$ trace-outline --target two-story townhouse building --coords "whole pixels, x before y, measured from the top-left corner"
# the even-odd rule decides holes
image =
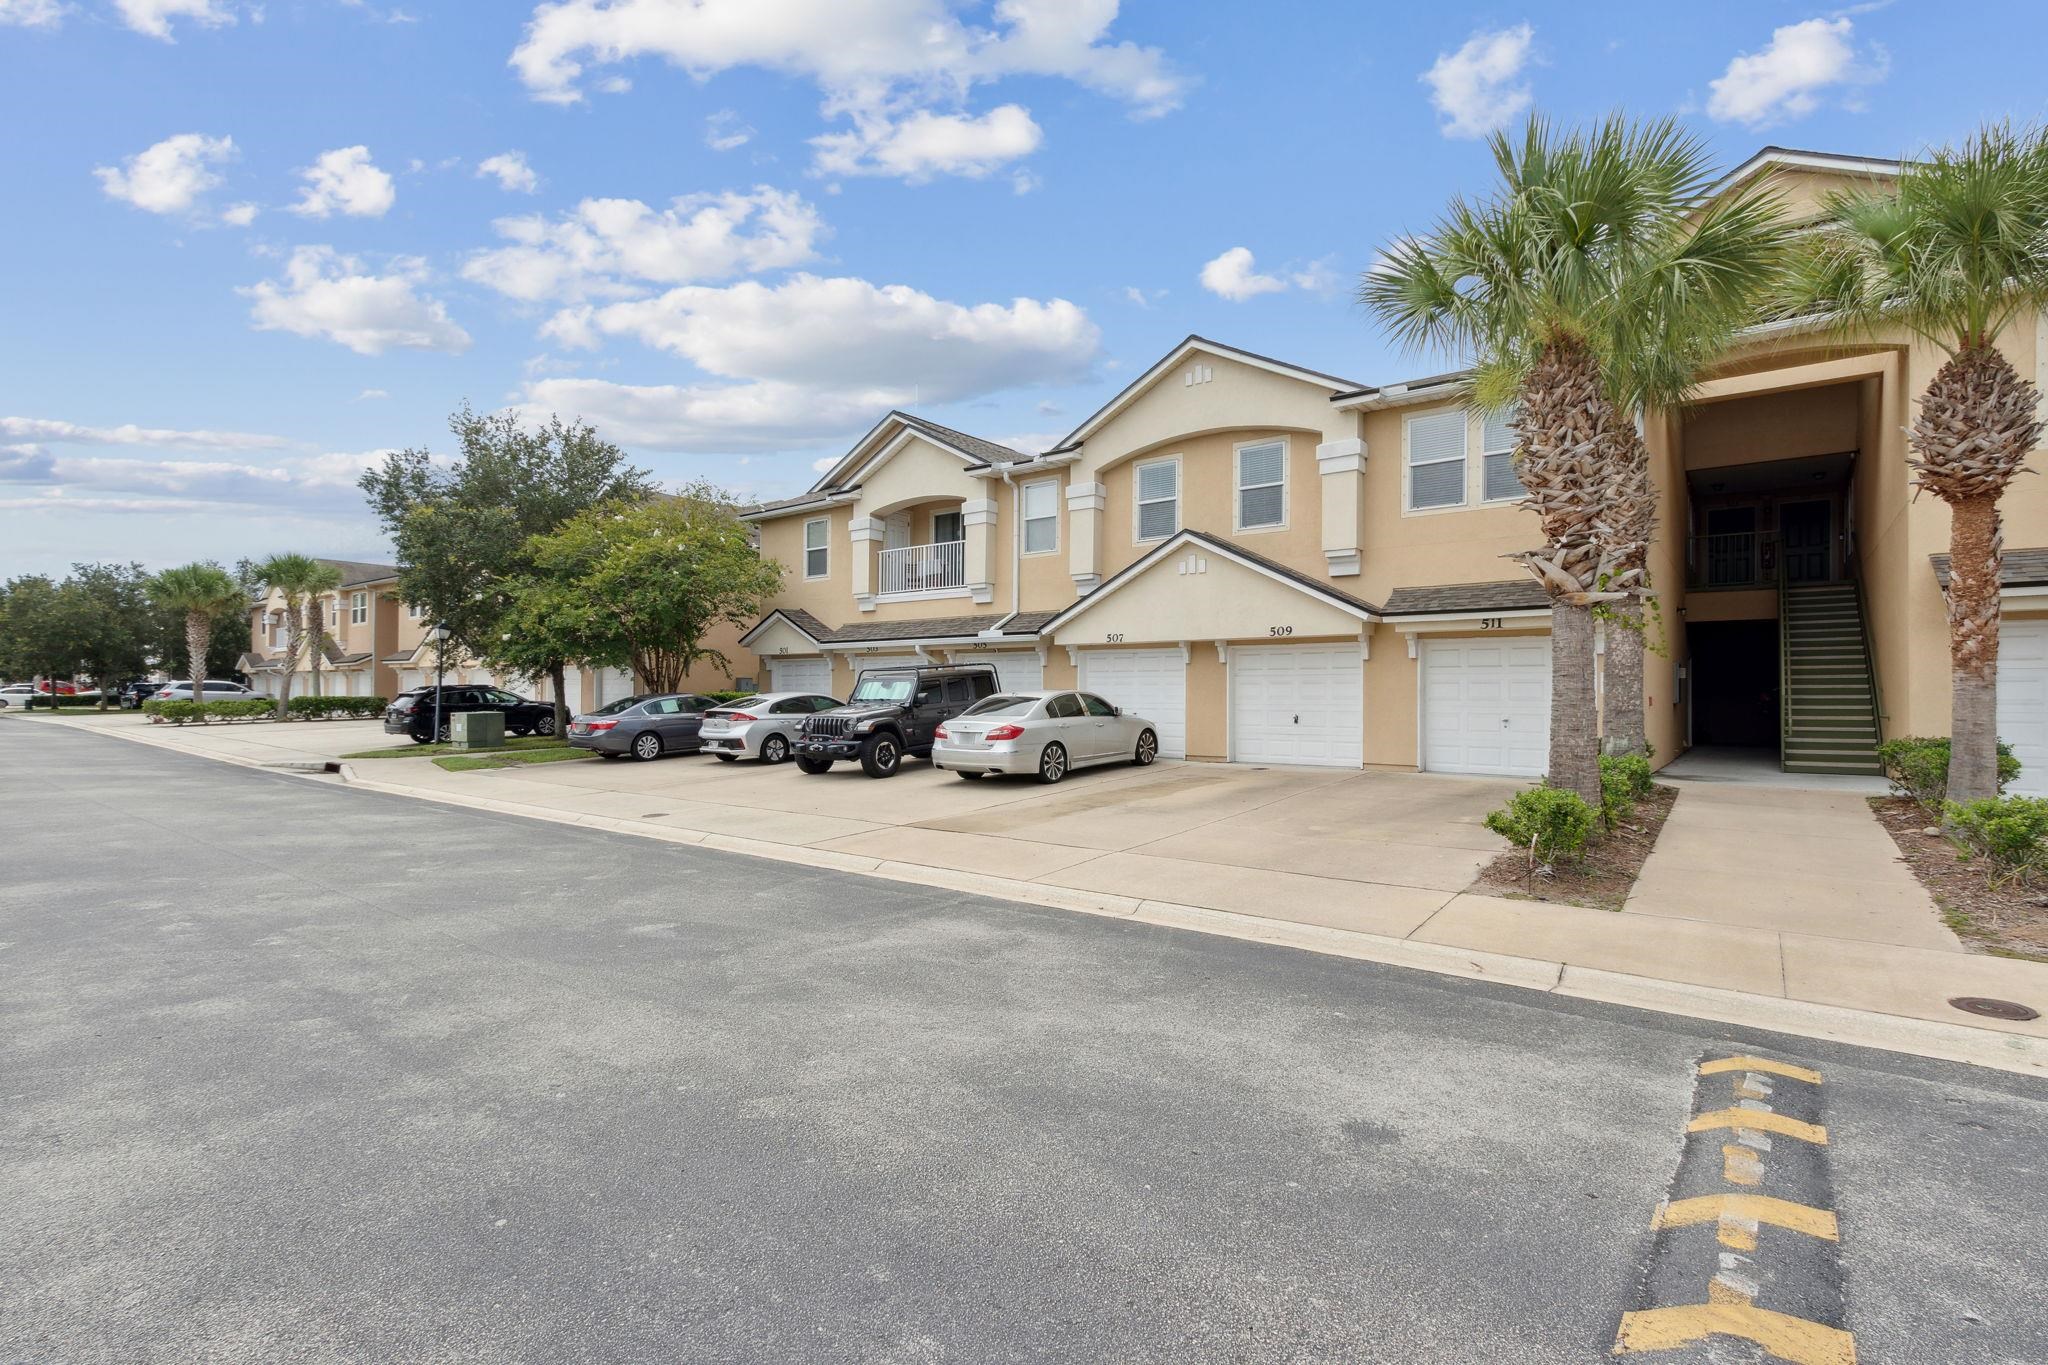
[[[788,583],[777,605],[744,637],[775,686],[846,692],[860,669],[918,658],[991,661],[1009,686],[1084,686],[1158,722],[1163,754],[1199,759],[1539,776],[1547,759],[1550,674],[1547,600],[1532,579],[1502,557],[1539,541],[1512,467],[1512,413],[1485,416],[1468,407],[1462,374],[1370,386],[1196,336],[1186,339],[1048,451],[1016,451],[899,411],[886,415],[804,494],[748,513]],[[1949,703],[1943,578],[1949,514],[1934,498],[1913,499],[1903,440],[1916,398],[1945,357],[1903,334],[1849,343],[1789,324],[1749,335],[1683,409],[1644,416],[1660,502],[1645,692],[1647,731],[1660,763],[1696,744],[1753,748],[1792,770],[1872,771],[1879,737],[1946,733]],[[2029,768],[2021,787],[2048,791],[2048,485],[2023,479],[2006,498],[2007,538],[2008,550],[1999,725]],[[1768,176],[1794,216],[1812,216],[1829,188],[1886,184],[1897,163],[1767,148],[1729,177],[1730,187]],[[2004,339],[2014,363],[2048,390],[2048,334],[2032,319]]]

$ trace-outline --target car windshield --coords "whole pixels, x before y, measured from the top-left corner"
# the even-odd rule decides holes
[[[641,694],[620,699],[597,709],[587,714],[602,716],[612,716],[621,714],[651,699],[652,694]]]
[[[721,713],[736,710],[742,710],[762,704],[768,699],[761,695],[755,695],[724,702],[717,703],[716,709]]]
[[[909,701],[916,684],[915,676],[908,675],[882,676],[878,675],[864,675],[857,682],[850,699],[850,704],[868,703],[873,704],[899,704]]]
[[[995,694],[973,705],[963,714],[969,716],[997,716],[1020,717],[1028,714],[1038,702],[1039,698],[1004,694]]]

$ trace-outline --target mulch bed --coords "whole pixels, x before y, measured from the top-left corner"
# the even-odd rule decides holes
[[[1511,850],[1498,855],[1480,874],[1470,891],[1615,911],[1620,911],[1677,798],[1676,788],[1656,785],[1636,806],[1633,816],[1619,827],[1589,845],[1583,861],[1530,875],[1530,860],[1525,850]]]
[[[1873,811],[1892,836],[1902,857],[1941,910],[1947,923],[1970,948],[1995,954],[2048,961],[2048,881],[2037,880],[2031,885],[1991,886],[1980,862],[1966,861],[1947,837],[1923,832],[1936,826],[1934,817],[1908,797],[1883,797],[1870,800]]]

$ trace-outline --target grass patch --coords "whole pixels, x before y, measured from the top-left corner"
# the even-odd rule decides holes
[[[341,755],[346,760],[404,758],[450,754],[466,756],[482,753],[498,753],[512,751],[567,749],[566,740],[551,736],[509,737],[502,749],[482,750],[459,750],[451,743],[410,744]]]
[[[586,751],[573,749],[563,746],[558,748],[540,748],[521,751],[495,751],[436,757],[433,761],[436,766],[451,772],[486,770],[581,759],[592,756]]]

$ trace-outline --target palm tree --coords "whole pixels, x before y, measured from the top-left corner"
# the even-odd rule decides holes
[[[1669,119],[1638,126],[1617,116],[1587,130],[1563,130],[1533,117],[1518,138],[1496,132],[1490,145],[1502,184],[1484,201],[1455,200],[1429,234],[1391,246],[1360,286],[1360,299],[1400,339],[1414,346],[1460,352],[1475,364],[1471,398],[1482,409],[1516,405],[1516,467],[1546,544],[1512,555],[1544,584],[1552,604],[1552,708],[1548,781],[1597,804],[1599,796],[1593,673],[1593,607],[1639,599],[1654,516],[1647,451],[1634,420],[1639,408],[1680,402],[1705,362],[1746,320],[1760,290],[1771,285],[1782,238],[1774,196],[1754,191],[1708,199],[1715,175],[1704,145]]]
[[[1893,191],[1836,193],[1825,201],[1826,222],[1801,262],[1791,299],[1794,312],[1823,315],[1839,334],[1867,337],[1897,327],[1938,346],[1949,356],[1923,392],[1909,439],[1917,486],[1934,494],[1951,510],[1951,569],[1948,595],[1952,691],[1950,798],[1963,802],[1997,795],[1996,681],[2000,634],[2001,496],[2042,437],[2038,394],[1998,346],[2000,336],[2017,320],[2048,308],[2048,130],[1998,124],[1903,168]]]
[[[160,572],[151,582],[151,595],[157,603],[185,613],[187,650],[191,665],[194,702],[204,702],[204,684],[213,618],[246,605],[249,594],[216,563],[198,562]]]
[[[313,633],[317,594],[339,585],[340,571],[311,557],[294,553],[279,553],[256,565],[255,573],[260,581],[283,598],[286,630],[286,648],[281,671],[281,681],[275,713],[280,720],[286,716],[293,675],[310,640],[312,649],[319,650],[318,636]]]

